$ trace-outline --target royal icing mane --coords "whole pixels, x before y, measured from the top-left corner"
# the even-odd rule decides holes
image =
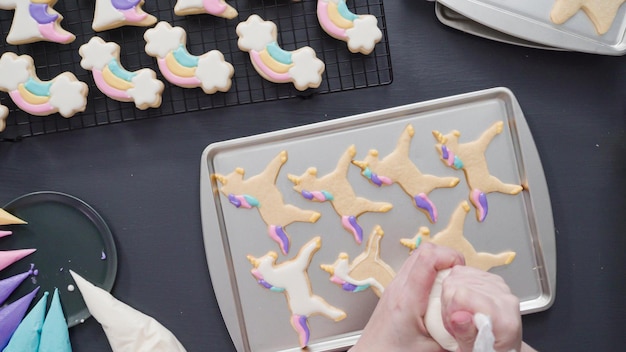
[[[106,42],[97,36],[93,36],[88,42],[79,48],[79,53],[82,58],[80,63],[83,68],[87,70],[91,70],[96,86],[106,95],[115,100],[125,102],[134,102],[137,108],[144,110],[150,107],[156,108],[160,106],[161,102],[161,95],[164,88],[164,84],[156,78],[156,74],[153,70],[146,68],[131,72],[124,69],[120,62],[120,48],[118,44],[111,42]]]
[[[228,19],[234,19],[238,14],[236,9],[228,4],[223,0],[177,0],[174,10],[175,14],[181,16],[199,14],[204,14],[204,13]]]
[[[141,7],[144,3],[144,0],[96,0],[94,16],[92,24],[92,29],[97,32],[103,31],[127,25],[136,26],[150,26],[157,22],[157,18],[143,11]]]
[[[31,57],[27,55],[17,55],[11,52],[5,52],[0,59],[0,90],[8,92],[13,102],[22,110],[36,116],[46,116],[58,112],[67,119],[78,112],[84,111],[87,103],[86,98],[88,91],[88,87],[85,83],[78,81],[72,73],[68,72],[61,73],[50,81],[42,81],[36,76],[34,63]]]
[[[248,52],[253,66],[260,75],[271,82],[280,83],[293,83],[296,89],[303,91],[309,88],[317,88],[321,83],[325,66],[323,62],[317,58],[314,50],[310,47],[306,46],[293,51],[285,51],[277,44],[277,27],[272,21],[265,21],[257,15],[253,14],[245,21],[237,25],[236,30],[238,37],[238,46],[243,51]]]
[[[164,77],[171,83],[181,87],[188,88],[201,87],[206,94],[212,94],[218,91],[225,92],[231,88],[231,78],[234,72],[233,66],[225,60],[223,54],[217,50],[212,50],[200,56],[191,55],[186,49],[186,33],[182,27],[172,27],[168,22],[159,22],[155,27],[146,31],[144,37],[146,44],[145,49],[147,54],[156,58],[160,70]]]
[[[75,36],[69,32],[60,27],[60,23],[63,17],[57,12],[53,8],[57,1],[53,0],[0,0],[0,9],[9,10],[15,10],[13,21],[6,39],[7,43],[15,45],[30,43],[40,41],[47,41],[65,44],[75,40]]]
[[[382,38],[382,33],[377,24],[377,18],[372,15],[357,15],[351,12],[348,8],[345,0],[318,0],[317,5],[317,16],[321,26],[326,33],[335,38],[346,42],[349,50],[353,53],[369,54],[374,50],[375,46]]]

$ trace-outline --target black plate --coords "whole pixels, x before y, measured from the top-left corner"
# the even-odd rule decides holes
[[[9,298],[9,302],[16,300],[38,286],[42,287],[33,301],[33,305],[48,290],[52,296],[54,288],[58,288],[68,326],[72,327],[90,316],[89,312],[79,291],[71,277],[69,270],[73,270],[97,286],[110,291],[114,283],[117,269],[117,252],[111,231],[100,215],[91,207],[80,199],[63,193],[43,191],[27,194],[8,203],[3,209],[29,223],[24,225],[1,226],[3,230],[13,230],[12,236],[0,238],[0,250],[31,248],[38,249],[34,253],[13,264],[0,272],[0,279],[27,271],[32,263],[38,271],[38,275],[25,280]],[[72,291],[70,285],[75,286]]]

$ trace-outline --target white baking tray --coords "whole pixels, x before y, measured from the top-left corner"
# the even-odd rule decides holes
[[[328,351],[345,349],[355,343],[378,300],[371,290],[355,293],[346,292],[329,280],[329,275],[320,269],[320,264],[333,264],[339,252],[347,252],[352,260],[363,251],[370,232],[377,224],[386,232],[381,243],[381,258],[397,271],[410,251],[400,244],[400,238],[411,238],[421,226],[428,226],[433,235],[446,227],[450,215],[460,202],[468,198],[468,189],[462,172],[449,168],[439,159],[432,130],[446,133],[454,129],[462,131],[462,141],[472,141],[496,121],[504,121],[504,131],[495,137],[486,152],[490,172],[505,182],[523,184],[526,190],[514,196],[491,193],[488,197],[491,205],[487,219],[480,224],[471,209],[464,224],[465,235],[479,251],[499,252],[512,249],[518,255],[511,264],[490,270],[503,277],[521,301],[521,312],[525,314],[548,309],[555,298],[556,272],[555,237],[549,194],[539,156],[521,109],[512,93],[503,87],[398,107],[209,145],[203,152],[201,160],[201,212],[207,261],[216,297],[227,328],[238,351],[300,351],[298,338],[289,321],[290,314],[284,294],[272,292],[259,285],[250,273],[252,267],[246,258],[248,254],[259,257],[270,251],[278,252],[278,263],[293,257],[301,246],[315,236],[322,236],[322,248],[314,255],[308,271],[313,292],[347,313],[347,319],[336,322],[319,315],[309,318],[311,334],[309,351]],[[388,213],[366,213],[357,218],[365,233],[363,244],[358,245],[350,234],[344,230],[330,204],[309,202],[293,190],[288,174],[301,175],[309,167],[316,167],[320,177],[334,169],[341,154],[352,144],[356,147],[356,160],[362,160],[370,149],[377,149],[383,157],[393,150],[400,135],[409,123],[415,128],[410,151],[411,160],[426,174],[460,177],[457,187],[436,189],[429,196],[438,207],[439,221],[433,224],[414,207],[409,197],[396,185],[378,188],[367,182],[356,165],[349,166],[348,178],[357,195],[373,200],[390,202],[395,206]],[[285,257],[266,233],[266,227],[255,209],[237,209],[219,190],[219,184],[210,177],[213,173],[227,174],[239,167],[245,168],[245,178],[257,175],[281,151],[288,151],[288,159],[278,174],[276,185],[281,190],[285,203],[320,212],[322,217],[315,223],[293,223],[286,229],[291,237],[291,251]]]
[[[563,24],[554,24],[550,19],[550,14],[554,1],[550,0],[533,1],[515,0],[504,1],[496,0],[436,0],[441,4],[457,13],[461,16],[512,37],[522,39],[521,41],[504,36],[497,35],[493,32],[472,24],[460,18],[448,17],[437,15],[441,22],[452,27],[480,36],[488,38],[526,46],[540,47],[544,49],[557,48],[567,50],[598,54],[618,56],[626,54],[626,6],[621,6],[609,31],[602,35],[598,35],[589,17],[581,10]],[[436,13],[441,12],[442,8],[436,9]]]

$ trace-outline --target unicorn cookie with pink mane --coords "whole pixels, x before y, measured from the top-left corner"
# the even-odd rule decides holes
[[[96,0],[94,16],[92,24],[92,29],[97,32],[104,31],[128,25],[133,26],[141,26],[145,27],[153,25],[157,21],[156,17],[149,14],[142,10],[142,6],[145,0]]]
[[[53,9],[57,1],[55,0],[0,0],[0,9],[7,10],[15,10],[14,18],[10,29],[6,39],[7,43],[14,45],[26,44],[41,41],[47,41],[63,44],[72,43],[75,39],[75,35],[67,31],[60,26],[63,16]]]
[[[350,52],[355,53],[369,54],[374,50],[375,46],[382,38],[382,32],[378,27],[377,18],[369,14],[357,15],[350,11],[346,4],[346,0],[318,0],[317,5],[317,14],[318,20],[323,30],[332,37],[346,42]]]
[[[200,14],[208,14],[228,19],[232,19],[238,16],[238,11],[223,0],[177,0],[174,10],[175,14],[181,16]]]

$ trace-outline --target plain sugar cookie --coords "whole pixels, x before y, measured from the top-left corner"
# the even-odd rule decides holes
[[[592,22],[598,35],[605,34],[610,28],[620,7],[626,0],[556,0],[551,11],[550,16],[551,21],[557,24],[562,24],[567,21],[579,11],[582,9]]]
[[[62,15],[53,9],[57,1],[55,0],[0,0],[0,9],[7,10],[15,10],[13,21],[6,39],[7,43],[14,45],[26,44],[41,41],[46,41],[64,44],[70,43],[75,40],[75,36],[61,27],[60,23],[63,19]]]
[[[95,10],[92,25],[92,29],[97,32],[104,31],[124,26],[150,26],[157,22],[157,18],[145,12],[141,9],[145,0],[95,0]]]

